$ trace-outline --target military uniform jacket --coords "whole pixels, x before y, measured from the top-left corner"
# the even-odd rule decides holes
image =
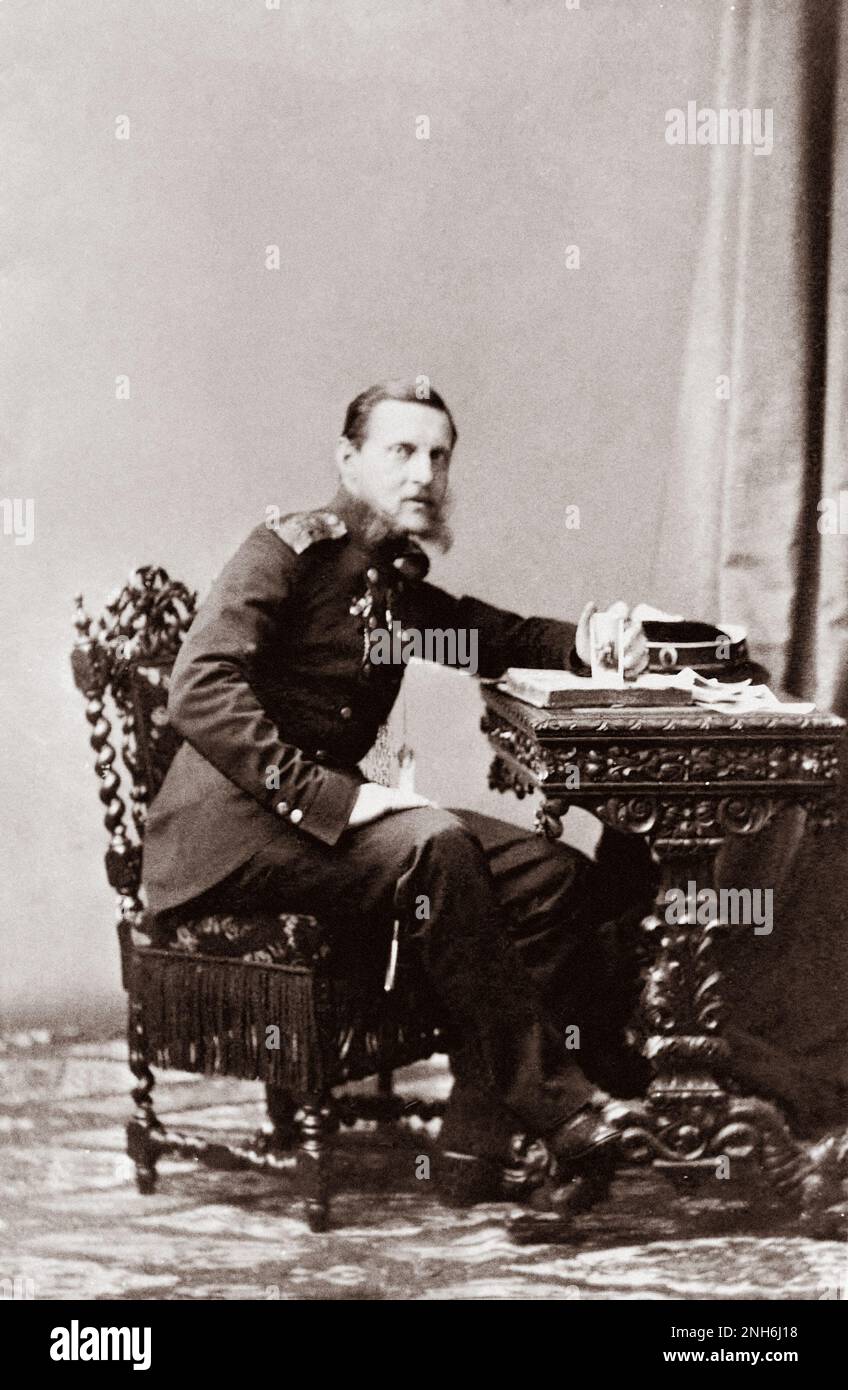
[[[357,765],[371,747],[398,694],[405,668],[402,663],[373,664],[368,652],[375,633],[401,623],[404,630],[477,630],[479,676],[498,676],[509,666],[562,667],[573,656],[574,625],[553,620],[521,617],[471,597],[455,597],[426,581],[427,557],[414,542],[405,539],[368,543],[370,513],[342,491],[328,508],[257,525],[225,567],[191,625],[172,671],[168,703],[169,721],[183,740],[149,812],[144,841],[143,878],[150,908],[156,912],[185,902],[217,884],[274,837],[309,835],[343,854],[347,822],[363,776]]]

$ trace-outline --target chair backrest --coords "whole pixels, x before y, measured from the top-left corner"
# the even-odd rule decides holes
[[[72,653],[74,681],[86,699],[86,716],[91,727],[90,738],[110,842],[105,858],[108,881],[119,895],[118,921],[141,911],[141,850],[148,807],[162,782],[181,741],[168,722],[166,706],[171,669],[197,609],[197,594],[169,576],[162,567],[147,566],[135,569],[124,586],[109,599],[102,615],[94,621],[84,613],[82,595],[77,595],[75,623],[77,634]],[[389,731],[384,724],[362,767],[370,780],[389,785],[395,761]],[[123,774],[126,779],[131,809],[130,818],[121,795]]]
[[[86,716],[91,727],[90,738],[110,842],[106,857],[107,879],[119,895],[119,918],[140,910],[141,849],[148,806],[162,782],[180,741],[168,723],[166,708],[169,678],[175,658],[196,611],[197,595],[179,581],[173,581],[162,567],[147,566],[134,570],[124,586],[110,598],[100,618],[93,620],[84,613],[82,596],[77,596],[75,624],[77,633],[71,658],[75,683],[86,699]],[[130,819],[121,792],[122,771],[127,780],[131,809]]]

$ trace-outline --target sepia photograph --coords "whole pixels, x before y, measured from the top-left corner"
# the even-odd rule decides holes
[[[642,1323],[624,1364],[812,1362],[848,1275],[848,2],[822,0],[7,0],[0,7],[3,196],[0,427],[0,708],[6,733],[0,799],[0,1286],[39,1365],[108,1361],[125,1370],[215,1369],[215,1335],[273,1329],[257,1305],[282,1302],[571,1302],[601,1341]],[[208,1363],[172,1346],[192,1303]]]

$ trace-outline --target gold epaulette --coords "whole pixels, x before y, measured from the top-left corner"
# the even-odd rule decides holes
[[[275,521],[271,515],[266,520],[267,527],[272,530],[298,555],[302,553],[315,543],[329,539],[339,539],[347,534],[347,526],[334,512],[324,509],[317,509],[312,511],[290,514]]]

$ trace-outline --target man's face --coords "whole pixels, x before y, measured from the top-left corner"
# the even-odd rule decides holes
[[[381,401],[371,412],[366,436],[359,450],[347,439],[340,440],[337,456],[342,480],[347,490],[390,520],[394,529],[424,538],[436,534],[447,490],[452,441],[451,424],[444,413],[424,403],[391,401]]]

